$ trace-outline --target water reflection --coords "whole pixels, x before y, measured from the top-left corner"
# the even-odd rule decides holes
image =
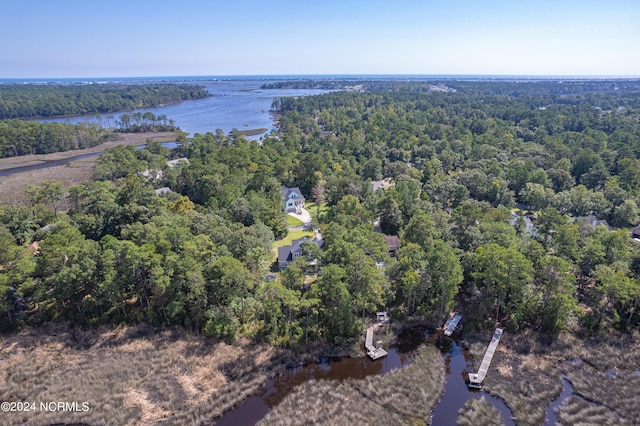
[[[291,368],[284,373],[268,380],[266,384],[256,395],[249,398],[239,406],[225,414],[217,421],[215,425],[226,425],[230,426],[255,424],[265,416],[270,410],[276,406],[297,386],[309,380],[331,380],[342,381],[346,379],[361,379],[371,376],[385,373],[408,364],[411,358],[411,353],[400,354],[397,345],[389,348],[387,357],[373,362],[368,357],[354,358],[322,358],[319,363],[313,363],[297,368]]]
[[[455,425],[459,409],[471,398],[483,396],[499,410],[504,424],[514,425],[510,410],[503,401],[483,391],[470,391],[465,382],[469,372],[473,370],[472,357],[468,350],[464,349],[456,339],[444,336],[441,332],[418,326],[405,330],[388,350],[388,356],[374,362],[366,357],[356,358],[322,358],[320,362],[289,369],[283,374],[269,380],[266,384],[256,395],[249,398],[239,406],[224,415],[216,424],[221,425],[244,425],[255,424],[277,405],[297,386],[309,380],[331,380],[342,381],[346,379],[359,379],[384,373],[408,364],[419,347],[425,344],[436,346],[443,355],[446,369],[446,377],[445,392],[433,411],[432,425]]]

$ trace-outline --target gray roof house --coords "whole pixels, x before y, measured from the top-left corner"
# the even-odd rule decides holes
[[[388,247],[389,252],[389,256],[394,257],[395,257],[396,253],[397,250],[401,247],[401,243],[399,237],[396,235],[383,235]]]
[[[522,218],[524,222],[526,229],[526,231],[529,235],[536,236],[538,235],[536,231],[534,230],[534,226],[533,222],[531,218],[523,214]],[[512,212],[511,214],[512,216],[509,222],[511,225],[515,226],[517,222],[518,218],[522,217],[518,215],[517,214]]]
[[[584,221],[585,222],[592,227],[603,226],[608,227],[606,228],[610,231],[614,229],[610,226],[606,220],[598,220],[596,216],[594,215],[590,215],[588,216],[584,216],[576,217],[576,222]]]
[[[394,187],[396,185],[388,178],[385,179],[377,181],[372,181],[370,185],[370,189],[373,191],[381,189],[384,190]]]
[[[323,244],[323,240],[320,240],[316,238],[312,240],[305,236],[304,238],[293,240],[291,245],[289,245],[278,248],[278,264],[279,270],[283,270],[287,268],[289,264],[296,260],[300,256],[302,255],[302,251],[301,244],[305,242],[310,242],[314,244],[319,248],[321,248]]]
[[[299,213],[304,206],[305,201],[305,197],[301,193],[300,189],[297,187],[290,188],[283,186],[282,189],[283,201],[284,205],[283,210],[288,213],[292,212]]]
[[[189,164],[189,160],[185,157],[184,157],[176,159],[167,161],[166,164],[171,168],[178,166],[184,166],[185,164],[187,165]]]
[[[168,187],[160,187],[162,188],[158,188],[154,191],[156,195],[160,195],[172,192],[170,188]]]

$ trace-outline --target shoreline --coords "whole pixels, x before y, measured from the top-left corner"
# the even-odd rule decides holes
[[[0,170],[6,170],[26,166],[41,164],[51,161],[62,160],[86,154],[94,154],[119,145],[135,146],[144,145],[147,139],[152,139],[161,142],[170,142],[175,140],[182,132],[151,132],[123,134],[123,138],[118,140],[105,142],[99,145],[93,147],[77,150],[64,151],[47,154],[32,154],[21,156],[0,158]]]
[[[0,176],[0,206],[26,203],[29,199],[24,189],[29,185],[39,185],[45,180],[50,179],[62,183],[65,189],[71,186],[85,183],[90,181],[93,175],[93,170],[98,157],[79,159],[65,165],[49,166],[45,164],[59,160],[65,160],[88,154],[96,154],[110,148],[121,145],[130,146],[136,146],[143,145],[149,139],[161,142],[168,142],[175,141],[180,132],[167,132],[157,133],[148,132],[127,134],[122,140],[110,141],[90,148],[46,154],[33,154],[24,156],[4,158],[0,159],[0,171],[9,170],[22,167],[42,165],[35,170],[17,171],[6,176]]]
[[[160,108],[168,106],[177,105],[186,101],[182,100],[180,101],[171,102],[155,106],[144,106],[139,108],[135,108],[102,113],[98,112],[85,114],[68,114],[62,115],[27,117],[22,117],[4,118],[1,120],[9,120],[16,119],[24,121],[46,121],[50,119],[79,118],[95,118],[99,116],[106,116],[118,114],[120,115],[129,113],[130,112],[142,109]]]

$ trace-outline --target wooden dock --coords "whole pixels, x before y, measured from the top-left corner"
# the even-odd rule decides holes
[[[481,385],[487,373],[491,363],[492,359],[501,337],[503,331],[504,330],[500,328],[496,328],[490,343],[487,349],[482,362],[480,368],[477,373],[469,373],[469,387],[476,388],[481,388]]]
[[[383,350],[380,345],[381,341],[377,341],[375,347],[373,344],[373,339],[374,331],[381,326],[389,323],[389,319],[385,312],[384,318],[378,312],[378,322],[377,322],[366,330],[365,348],[368,356],[374,360],[381,358],[387,355],[387,351]]]
[[[451,336],[455,330],[463,316],[459,315],[455,315],[454,317],[447,320],[443,328],[445,336]]]

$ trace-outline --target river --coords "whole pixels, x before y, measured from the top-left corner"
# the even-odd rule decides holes
[[[217,129],[221,129],[227,134],[234,129],[244,130],[265,128],[269,132],[276,129],[272,114],[269,112],[274,98],[285,97],[308,96],[331,92],[330,90],[316,89],[276,89],[264,90],[260,88],[267,80],[203,80],[196,83],[204,85],[213,96],[205,99],[188,101],[162,107],[141,109],[128,112],[151,112],[157,115],[163,114],[174,120],[181,129],[191,134],[213,132]],[[112,113],[114,114],[77,116],[72,117],[39,119],[43,122],[80,123],[98,123],[104,127],[113,126],[116,118],[124,113]],[[38,164],[1,170],[0,177],[18,173],[62,165],[100,154],[96,153],[80,155],[61,160],[48,161]],[[248,139],[258,140],[265,133],[246,137]]]
[[[473,370],[470,353],[461,347],[459,340],[442,335],[441,331],[431,330],[424,327],[414,327],[404,331],[389,348],[387,357],[374,361],[366,357],[356,358],[326,358],[317,363],[312,363],[286,372],[269,380],[257,394],[249,398],[236,408],[226,413],[215,424],[219,426],[248,425],[255,424],[277,405],[298,385],[309,380],[329,379],[333,380],[360,379],[373,375],[382,374],[406,365],[411,361],[413,352],[421,345],[433,345],[439,349],[445,361],[446,373],[445,390],[441,399],[432,412],[432,425],[456,425],[459,411],[467,400],[483,396],[500,411],[503,424],[510,426],[515,424],[511,417],[511,412],[504,401],[485,392],[469,390],[465,382],[468,373]]]
[[[315,89],[276,89],[264,90],[260,88],[267,80],[203,80],[194,83],[204,85],[212,96],[204,99],[187,101],[177,104],[154,108],[147,108],[126,112],[151,112],[156,115],[166,115],[168,119],[173,119],[182,130],[191,134],[213,132],[217,129],[221,129],[227,134],[234,129],[244,130],[266,128],[268,132],[275,129],[275,124],[272,116],[269,112],[274,98],[292,96],[292,97],[313,95],[331,92],[329,90]],[[123,112],[100,115],[94,115],[58,118],[49,118],[38,120],[44,122],[79,123],[98,122],[104,127],[112,126],[114,122]],[[252,138],[258,139],[262,135],[258,135]]]

